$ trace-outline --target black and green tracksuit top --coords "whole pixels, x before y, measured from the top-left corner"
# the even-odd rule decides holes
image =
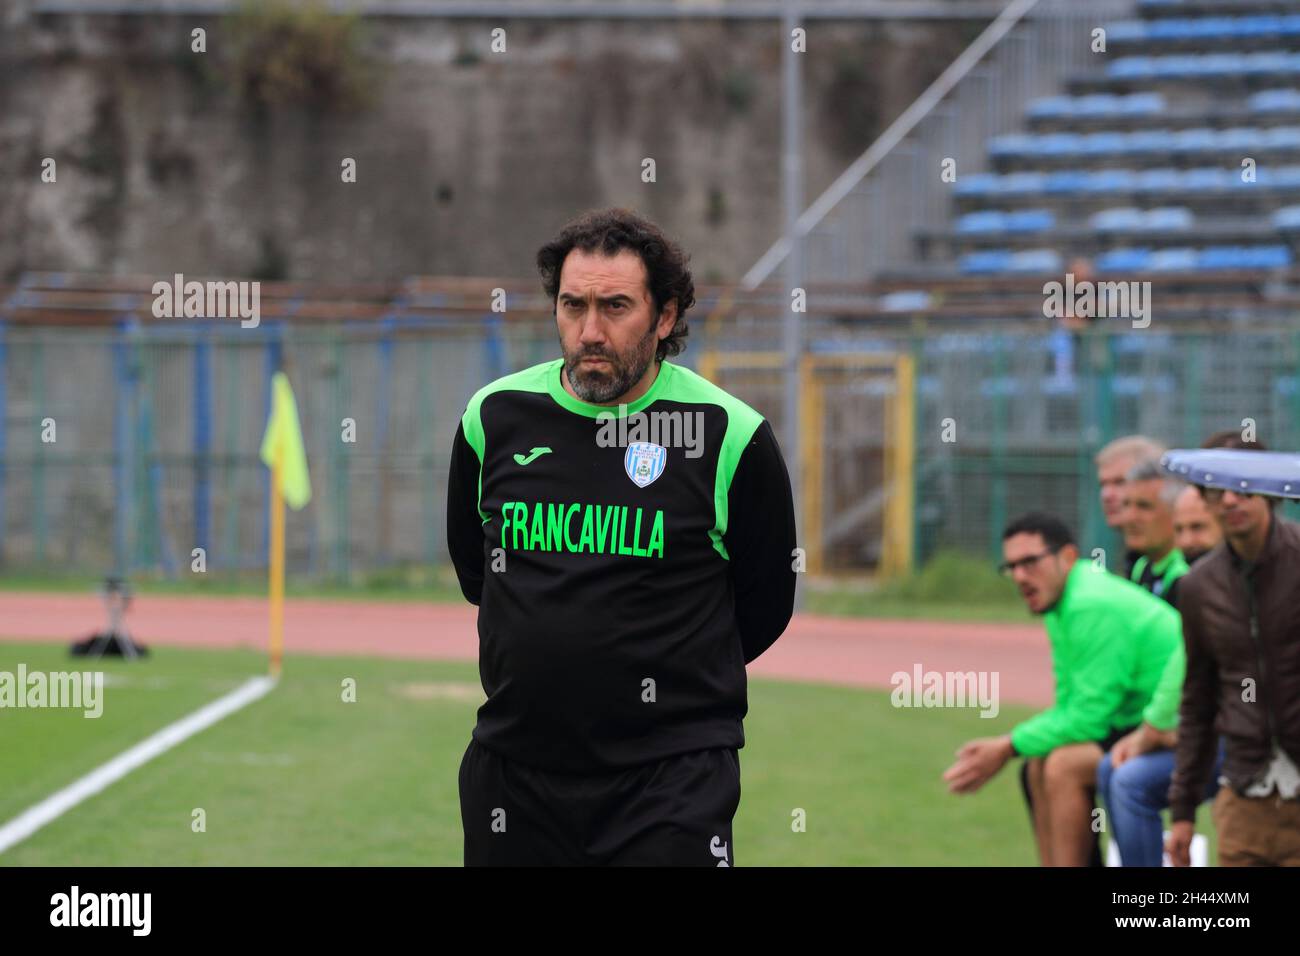
[[[472,735],[480,744],[524,765],[576,774],[629,767],[698,749],[743,746],[747,665],[778,639],[791,618],[795,586],[795,525],[788,473],[771,427],[756,411],[693,372],[664,360],[648,393],[623,407],[588,404],[563,390],[559,359],[498,379],[472,396],[455,436],[448,483],[447,541],[463,594],[479,607],[480,673],[486,695]]]

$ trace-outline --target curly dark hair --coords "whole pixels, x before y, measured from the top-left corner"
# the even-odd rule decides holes
[[[638,255],[646,268],[648,289],[656,318],[668,302],[677,300],[677,316],[672,332],[657,344],[656,360],[661,362],[666,356],[675,356],[684,350],[688,329],[684,314],[695,304],[694,283],[687,265],[689,256],[654,223],[626,208],[608,208],[586,212],[566,224],[556,238],[540,248],[536,258],[545,291],[555,312],[563,263],[573,248],[613,256],[625,248]]]

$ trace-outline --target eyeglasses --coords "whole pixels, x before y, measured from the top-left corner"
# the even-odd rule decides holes
[[[1050,549],[1039,554],[1029,556],[1010,562],[1003,562],[998,567],[999,572],[1004,575],[1008,576],[1012,575],[1017,568],[1023,568],[1027,570],[1039,561],[1056,553],[1060,549]]]
[[[1225,489],[1201,486],[1197,486],[1203,500],[1208,504],[1218,504],[1222,499]],[[1257,497],[1257,493],[1252,493],[1233,490],[1234,495],[1240,498],[1249,499]]]

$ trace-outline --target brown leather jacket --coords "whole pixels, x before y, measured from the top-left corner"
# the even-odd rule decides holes
[[[1238,794],[1266,769],[1272,758],[1274,741],[1300,766],[1300,525],[1284,521],[1274,511],[1263,550],[1252,566],[1242,561],[1225,541],[1196,563],[1180,582],[1179,604],[1188,661],[1179,718],[1175,769],[1169,794],[1172,820],[1193,820],[1213,770],[1219,734],[1225,738],[1224,775]]]

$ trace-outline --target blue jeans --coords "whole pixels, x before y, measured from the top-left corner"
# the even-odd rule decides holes
[[[1110,836],[1116,843],[1124,866],[1161,867],[1163,857],[1163,830],[1160,812],[1168,806],[1168,792],[1175,762],[1174,750],[1161,749],[1132,758],[1116,769],[1112,766],[1109,752],[1104,755],[1097,772],[1097,788],[1109,814]],[[1211,799],[1217,791],[1224,753],[1221,742],[1217,758],[1204,799]]]

